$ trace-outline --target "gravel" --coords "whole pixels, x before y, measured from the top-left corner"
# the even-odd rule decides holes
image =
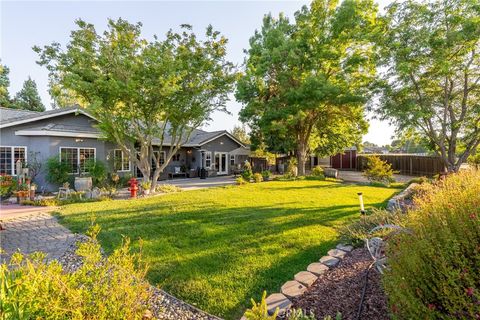
[[[342,315],[342,320],[356,319],[367,268],[372,263],[372,259],[365,248],[354,250],[342,260],[338,266],[319,276],[317,280],[307,291],[303,296],[292,300],[293,304],[292,308],[300,308],[309,312],[313,312],[318,319],[322,319],[326,316],[331,315],[335,320],[335,316],[339,311]],[[368,282],[361,318],[365,320],[389,320],[388,313],[387,300],[381,284],[380,275],[376,269],[372,268],[369,273]]]
[[[155,319],[166,320],[221,320],[221,318],[211,315],[181,300],[154,286],[150,286],[150,290],[151,294],[148,303],[148,308]],[[83,243],[89,240],[88,236],[80,234],[74,234],[74,240],[66,251],[58,260],[62,265],[65,271],[69,272],[73,272],[82,266],[82,258],[75,253],[79,242]],[[103,249],[101,254],[104,254]]]

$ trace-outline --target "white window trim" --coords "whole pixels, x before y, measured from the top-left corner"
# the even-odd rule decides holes
[[[235,165],[235,155],[234,154],[230,154],[230,165],[233,166]],[[233,159],[233,164],[232,162]]]
[[[11,170],[11,176],[18,176],[16,175],[15,174],[15,164],[14,149],[17,148],[24,148],[25,152],[25,164],[27,164],[28,158],[27,160],[28,154],[28,150],[27,146],[3,146],[2,144],[1,148],[10,148],[11,150],[12,155],[11,156],[11,165],[12,163]]]
[[[132,164],[130,160],[129,159],[128,166],[128,170],[124,170],[123,167],[123,162],[125,154],[124,153],[122,149],[113,149],[113,157],[115,162],[115,152],[117,151],[121,151],[121,165],[122,169],[120,170],[115,171],[118,172],[131,172]]]
[[[62,146],[60,147],[59,148],[59,160],[62,161],[61,156],[61,150],[64,149],[77,149],[77,170],[78,171],[69,173],[70,174],[74,175],[75,174],[79,174],[80,166],[80,149],[93,149],[94,151],[94,160],[96,161],[97,152],[95,147],[77,147],[79,146],[72,147],[66,146]]]
[[[205,152],[205,168],[207,169],[211,169],[212,163],[213,161],[212,152]],[[207,166],[207,155],[209,155],[210,164],[211,165]]]

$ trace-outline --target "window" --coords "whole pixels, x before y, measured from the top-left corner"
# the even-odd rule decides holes
[[[233,166],[235,165],[235,155],[230,155],[230,165]]]
[[[87,172],[85,166],[88,160],[95,159],[95,148],[80,148],[60,147],[60,161],[65,162],[69,165],[71,169],[70,173],[74,174],[78,174],[80,169],[82,173],[83,172]]]
[[[121,150],[119,149],[115,149],[114,152],[114,170],[117,171],[130,171],[130,162],[127,155]]]
[[[165,163],[166,153],[167,152],[164,151],[160,152],[160,157],[159,164],[162,165]],[[156,152],[157,154],[158,157],[158,152]]]
[[[0,173],[5,174],[11,175],[15,175],[19,174],[16,168],[16,163],[19,159],[25,166],[26,162],[26,147],[14,147],[7,146],[3,147],[0,147]]]
[[[212,161],[211,156],[211,152],[206,152],[205,155],[205,166],[206,168],[210,168],[211,166]]]

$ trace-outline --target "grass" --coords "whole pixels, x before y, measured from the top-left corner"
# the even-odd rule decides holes
[[[143,254],[150,266],[148,277],[150,282],[210,313],[229,319],[239,318],[245,309],[250,306],[250,298],[259,299],[263,291],[278,292],[281,285],[312,262],[316,261],[337,243],[337,227],[358,217],[359,208],[357,192],[363,192],[366,207],[379,207],[384,205],[387,199],[400,190],[398,186],[389,188],[346,184],[327,181],[282,181],[207,189],[136,200],[73,204],[60,209],[60,221],[75,232],[85,232],[93,217],[102,229],[99,238],[104,249],[109,253],[121,244],[122,236],[128,236],[138,247],[138,238],[144,239]]]

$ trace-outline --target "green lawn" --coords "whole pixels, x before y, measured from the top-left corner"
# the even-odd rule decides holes
[[[359,209],[357,192],[363,192],[367,208],[381,206],[400,189],[343,184],[325,181],[304,181],[273,182],[191,191],[139,200],[98,202],[69,205],[60,210],[60,221],[75,232],[85,232],[94,216],[102,231],[99,238],[105,250],[110,252],[121,243],[122,235],[130,237],[134,243],[141,237],[144,241],[144,254],[151,267],[147,279],[169,292],[213,314],[230,319],[239,318],[246,307],[250,306],[250,297],[258,299],[264,289],[268,292],[278,291],[280,286],[297,272],[305,269],[308,264],[317,260],[337,243],[336,227],[359,216]]]

